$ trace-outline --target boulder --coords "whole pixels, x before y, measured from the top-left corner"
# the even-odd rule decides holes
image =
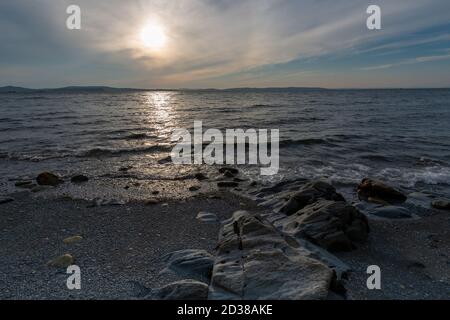
[[[152,298],[158,300],[206,300],[208,296],[208,285],[204,283],[194,280],[188,279],[171,283],[157,290],[152,294]]]
[[[336,201],[321,199],[314,203],[305,207],[294,214],[274,221],[274,225],[284,232],[295,237],[304,238],[330,251],[351,251],[354,247],[353,242],[363,241],[367,239],[369,228],[367,218],[354,207],[343,201]]]
[[[48,172],[43,172],[37,176],[36,180],[39,185],[54,186],[56,186],[64,182],[56,175],[52,173]]]
[[[320,180],[308,183],[303,186],[299,190],[295,192],[290,195],[287,202],[281,207],[280,212],[281,212],[287,215],[290,215],[317,201],[320,199],[332,200],[337,201],[345,201],[342,195],[336,192],[335,188],[327,182],[321,181]]]
[[[433,200],[431,204],[434,208],[442,210],[450,210],[450,200],[446,200],[442,199],[440,200],[436,200],[434,202]]]
[[[166,268],[161,272],[166,272],[170,270],[175,272],[180,275],[189,277],[197,280],[204,281],[209,281],[211,275],[214,262],[214,258],[211,254],[204,250],[186,249],[188,250],[181,250],[170,253],[164,256],[162,259],[166,264]]]
[[[81,183],[86,182],[90,179],[86,176],[84,175],[76,175],[71,178],[71,182],[74,183]]]
[[[299,247],[299,243],[293,238],[283,235],[271,224],[259,217],[244,211],[239,211],[234,213],[231,219],[225,224],[221,230],[208,298],[222,300],[236,299],[253,300],[281,299],[288,300],[315,299],[323,299],[327,297],[333,275],[333,271],[321,262],[315,259],[305,256]]]
[[[360,199],[367,200],[370,198],[375,199],[382,200],[392,204],[406,202],[407,198],[404,194],[383,182],[366,178],[358,185],[357,192]]]

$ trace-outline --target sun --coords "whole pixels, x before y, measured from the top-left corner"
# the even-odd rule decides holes
[[[156,50],[162,49],[166,45],[167,41],[167,37],[164,29],[162,25],[156,24],[148,24],[141,30],[140,37],[141,41],[144,47],[149,49]]]

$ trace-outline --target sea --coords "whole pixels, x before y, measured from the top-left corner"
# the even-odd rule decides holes
[[[192,130],[195,121],[202,121],[204,129],[280,129],[280,169],[274,176],[261,176],[258,165],[241,165],[241,171],[250,179],[267,183],[300,177],[309,179],[324,178],[349,194],[364,177],[380,179],[408,192],[421,192],[437,197],[450,197],[450,89],[327,90],[323,89],[273,88],[271,89],[136,91],[104,92],[34,92],[0,94],[0,192],[8,193],[14,190],[14,181],[32,178],[42,171],[55,172],[65,177],[83,173],[100,181],[122,175],[126,170],[135,181],[164,178],[168,179],[181,173],[175,164],[161,162],[170,152],[174,144],[170,138],[175,129],[182,128]]]

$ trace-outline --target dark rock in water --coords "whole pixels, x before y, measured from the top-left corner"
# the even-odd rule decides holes
[[[166,164],[172,162],[171,156],[166,156],[168,157],[163,158],[159,160],[158,159],[158,164]]]
[[[323,299],[327,297],[333,275],[333,271],[321,262],[312,258],[307,257],[302,251],[298,242],[294,239],[281,233],[271,224],[259,217],[244,211],[239,211],[234,213],[228,223],[224,225],[221,231],[209,292],[208,298],[223,300],[233,299],[256,300],[279,299],[293,300],[312,299]]]
[[[131,168],[132,170],[132,166],[126,166],[128,167],[123,167],[119,168],[119,171],[122,172],[126,172],[130,170]]]
[[[56,175],[52,173],[48,172],[44,172],[40,174],[39,174],[36,180],[39,185],[56,186],[64,182]]]
[[[438,200],[432,201],[431,205],[435,208],[437,209],[444,210],[450,210],[450,201],[448,200],[440,199],[442,200]]]
[[[194,175],[195,179],[196,179],[200,181],[209,179],[208,178],[208,177],[202,173],[197,173]]]
[[[220,173],[225,175],[226,174],[231,174],[233,176],[238,174],[239,172],[239,170],[235,168],[231,167],[223,167],[219,169],[219,171]]]
[[[294,214],[278,220],[274,222],[275,226],[279,228],[284,232],[293,236],[306,239],[330,251],[351,251],[354,247],[353,241],[362,241],[366,240],[369,232],[369,228],[367,218],[354,207],[343,201],[333,201],[321,199],[315,203],[305,207]]]
[[[16,187],[22,187],[27,188],[31,185],[32,185],[33,182],[31,181],[17,181],[15,184]]]
[[[81,183],[89,181],[89,178],[87,176],[83,175],[76,175],[71,178],[71,182],[74,183]]]
[[[232,178],[236,175],[234,174],[230,171],[226,170],[223,174],[223,176],[228,178]]]
[[[191,186],[190,188],[189,186],[189,191],[193,192],[197,191],[201,189],[200,186]]]
[[[319,200],[320,199],[332,200],[337,201],[345,201],[342,195],[338,194],[333,186],[326,182],[320,180],[305,184],[300,190],[290,195],[288,202],[279,210],[289,216],[290,215]]]
[[[374,180],[365,177],[359,185],[357,191],[360,198],[367,200],[369,197],[383,200],[390,203],[396,203],[400,202],[401,203],[407,200],[407,198],[404,194],[390,186],[380,181]]]
[[[152,295],[151,299],[164,300],[206,300],[208,296],[208,285],[202,282],[197,281],[188,279],[171,283],[159,289]]]
[[[381,207],[373,209],[369,213],[376,216],[383,218],[392,219],[409,219],[413,217],[411,213],[405,208],[398,206],[384,206],[386,207]]]
[[[169,270],[173,271],[180,275],[193,278],[197,280],[204,281],[209,281],[211,275],[214,262],[214,258],[211,254],[204,250],[186,249],[188,250],[181,250],[170,253],[166,255],[162,258],[167,265],[166,269],[162,272],[166,272]]]
[[[217,183],[218,187],[223,188],[232,188],[237,187],[240,185],[236,182],[232,181],[222,181]]]
[[[0,204],[4,204],[14,201],[14,199],[9,197],[0,197]]]

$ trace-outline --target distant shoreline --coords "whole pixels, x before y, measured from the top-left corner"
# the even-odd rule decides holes
[[[104,86],[72,86],[57,88],[29,88],[14,86],[4,86],[0,88],[0,94],[14,94],[37,93],[110,93],[133,92],[149,92],[162,91],[181,92],[185,91],[190,92],[290,92],[313,91],[358,91],[381,90],[391,91],[394,90],[449,90],[450,88],[446,87],[438,88],[332,88],[310,87],[257,87],[227,88],[223,89],[211,88],[197,88],[199,89],[185,88],[170,89],[166,88],[153,89],[131,88],[120,88]]]

